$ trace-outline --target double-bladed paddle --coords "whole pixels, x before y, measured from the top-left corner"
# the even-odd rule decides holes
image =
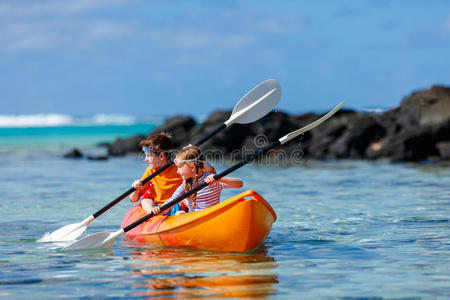
[[[281,87],[277,80],[273,79],[269,79],[259,84],[245,95],[235,106],[229,119],[222,124],[217,128],[194,144],[199,146],[219,132],[224,129],[235,123],[244,124],[253,122],[263,117],[273,110],[280,100],[281,96]],[[85,231],[87,227],[92,221],[118,203],[137,189],[132,187],[92,215],[80,222],[64,226],[53,232],[42,237],[38,242],[70,241],[76,239]],[[150,180],[164,171],[174,163],[170,162],[150,175],[142,181],[143,185],[150,181]]]
[[[71,244],[64,248],[64,250],[76,250],[112,247],[115,239],[130,230],[153,217],[156,214],[150,213],[131,224],[112,233],[107,232],[103,232],[89,235],[82,239]],[[325,115],[319,119],[306,126],[287,134],[270,145],[245,158],[240,162],[213,177],[217,180],[220,179],[258,157],[265,154],[269,151],[280,145],[284,144],[303,133],[319,125],[333,115],[342,107],[345,102],[343,101]],[[165,210],[202,189],[208,185],[208,183],[204,182],[188,192],[166,203],[161,206],[161,211]]]

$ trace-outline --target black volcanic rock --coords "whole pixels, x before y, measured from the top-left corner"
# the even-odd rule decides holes
[[[73,149],[65,154],[64,155],[63,157],[66,158],[81,158],[83,157],[83,153],[77,148],[73,148]]]
[[[145,136],[140,135],[136,135],[125,139],[118,138],[109,146],[108,150],[108,154],[112,156],[121,156],[129,153],[142,151],[141,150],[139,146],[139,142],[145,138]]]
[[[193,118],[186,116],[174,116],[166,121],[163,125],[150,132],[147,136],[149,137],[156,134],[163,132],[170,133],[172,136],[172,141],[175,148],[179,148],[185,145],[190,139],[191,134],[191,130],[196,126],[196,122]]]
[[[191,134],[191,129],[197,124],[193,118],[184,116],[176,116],[169,119],[161,126],[150,132],[147,136],[148,137],[154,135],[158,133],[165,132],[172,134],[172,139],[175,149],[185,145],[189,139]],[[114,141],[108,148],[108,154],[112,156],[120,156],[125,155],[128,153],[135,153],[141,151],[139,144],[146,136],[141,135],[137,135],[127,138],[123,139],[119,138]]]
[[[306,155],[315,158],[345,158],[360,159],[365,158],[367,147],[374,141],[385,135],[386,131],[382,125],[370,114],[360,113],[362,114],[341,114],[311,131],[312,137],[307,144],[308,150]]]
[[[241,144],[240,139],[244,137],[248,133],[243,125],[237,124],[224,129],[205,142],[201,146],[204,151],[207,149],[211,152],[218,150],[223,151],[223,153],[227,153]],[[227,121],[231,115],[231,111],[216,111],[209,116],[200,126],[193,128],[190,140],[185,140],[185,145],[190,143],[194,144],[199,142],[203,138]]]
[[[386,135],[380,139],[368,150],[369,158],[375,159],[384,158],[395,160],[416,161],[425,159],[429,157],[440,157],[440,153],[436,145],[438,143],[450,140],[450,88],[438,86],[433,86],[431,89],[415,92],[411,96],[404,98],[400,106],[394,109],[388,111],[382,115],[378,116],[378,120],[386,130]]]
[[[450,141],[446,141],[444,142],[438,142],[436,145],[437,148],[439,152],[440,157],[447,160],[450,160]]]
[[[431,89],[414,92],[411,96],[404,98],[399,108],[398,114],[401,121],[401,123],[414,125],[422,127],[441,125],[450,121],[450,88],[441,86],[433,86]]]
[[[430,89],[418,91],[403,99],[400,105],[383,113],[363,113],[342,109],[326,122],[288,143],[279,147],[267,155],[274,157],[283,157],[287,159],[302,157],[321,159],[380,159],[416,161],[435,157],[448,160],[450,156],[450,87],[434,86]],[[321,114],[308,113],[298,116],[289,115],[282,112],[271,112],[266,116],[250,124],[234,124],[218,133],[202,145],[202,149],[209,157],[241,159],[242,157],[270,144],[286,134],[311,123],[321,117]],[[161,132],[168,132],[172,134],[175,148],[179,148],[190,143],[194,144],[214,130],[230,117],[232,111],[216,111],[198,126],[193,118],[185,116],[176,116],[167,120],[163,125],[150,132],[148,136]],[[123,155],[127,153],[140,151],[138,144],[145,136],[135,136],[127,139],[117,139],[109,148],[109,155]]]
[[[89,160],[93,160],[100,161],[108,160],[108,156],[103,154],[96,154],[98,155],[90,154],[92,155],[87,155],[87,159]]]

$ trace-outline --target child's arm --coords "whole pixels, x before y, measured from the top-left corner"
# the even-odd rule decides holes
[[[182,195],[183,191],[183,185],[180,185],[175,191],[170,199],[169,199],[163,203],[163,205]],[[159,214],[161,211],[160,206],[156,205],[153,205],[155,206],[148,211],[149,212],[151,212],[155,214]],[[171,206],[161,213],[164,214],[165,214],[171,210]],[[183,201],[185,200],[188,201],[185,198]]]
[[[146,198],[141,200],[141,206],[146,212],[150,213],[155,207],[156,206],[153,200],[148,198]]]
[[[139,200],[141,194],[144,188],[141,181],[139,180],[137,180],[133,182],[132,187],[134,187],[136,189],[129,197],[131,202],[135,202]]]
[[[152,213],[156,215],[159,214],[165,215],[166,214],[173,208],[171,207],[170,207],[165,210],[161,213],[161,209],[160,206],[156,205],[153,204],[153,207],[148,210],[147,209],[145,210],[149,213]],[[167,202],[171,200],[167,200],[163,205],[167,203]],[[186,199],[182,201],[180,203],[180,206],[182,202],[186,200]],[[146,200],[148,199],[145,199],[142,201]],[[186,206],[187,208],[187,203]]]
[[[216,175],[212,174],[206,177],[205,182],[206,182],[210,185],[214,184],[216,182],[220,182],[228,185],[234,188],[241,188],[243,185],[243,183],[241,179],[240,178],[228,177],[224,177],[216,181],[214,178],[214,176]]]

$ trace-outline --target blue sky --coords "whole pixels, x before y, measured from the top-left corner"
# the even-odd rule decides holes
[[[1,115],[10,114],[60,113],[86,117],[98,113],[120,113],[138,115],[208,114],[217,109],[231,109],[243,95],[264,79],[276,78],[284,90],[278,109],[292,113],[328,110],[344,98],[348,108],[394,107],[414,90],[430,87],[434,84],[450,85],[450,2],[446,0],[422,1],[385,1],[381,0],[323,1],[178,1],[91,0],[65,1],[56,0],[0,1],[0,93]]]

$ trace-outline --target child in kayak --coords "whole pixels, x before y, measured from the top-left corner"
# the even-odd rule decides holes
[[[149,165],[142,176],[141,180],[134,181],[132,186],[137,190],[130,195],[130,201],[135,202],[142,198],[140,204],[145,211],[150,212],[155,206],[163,204],[166,200],[170,198],[180,184],[182,184],[182,179],[178,173],[176,166],[172,165],[160,174],[152,179],[143,186],[141,181],[142,181],[163,166],[169,162],[169,152],[173,149],[171,137],[168,133],[160,133],[141,141],[139,145],[143,150],[145,154],[145,160]]]
[[[183,182],[175,191],[169,201],[178,197],[196,187],[203,182],[207,182],[209,185],[196,193],[180,202],[187,206],[188,211],[194,211],[201,210],[214,205],[220,202],[220,198],[221,190],[225,188],[239,188],[243,186],[242,180],[238,178],[228,177],[224,177],[216,181],[213,174],[205,172],[204,168],[206,161],[199,147],[189,145],[189,146],[183,148],[176,156],[174,161],[177,168],[177,171],[183,180]],[[160,211],[160,207],[158,206],[153,208],[152,212],[157,215]],[[178,214],[184,213],[184,210],[180,210],[175,213]],[[168,211],[167,209],[164,213]]]

